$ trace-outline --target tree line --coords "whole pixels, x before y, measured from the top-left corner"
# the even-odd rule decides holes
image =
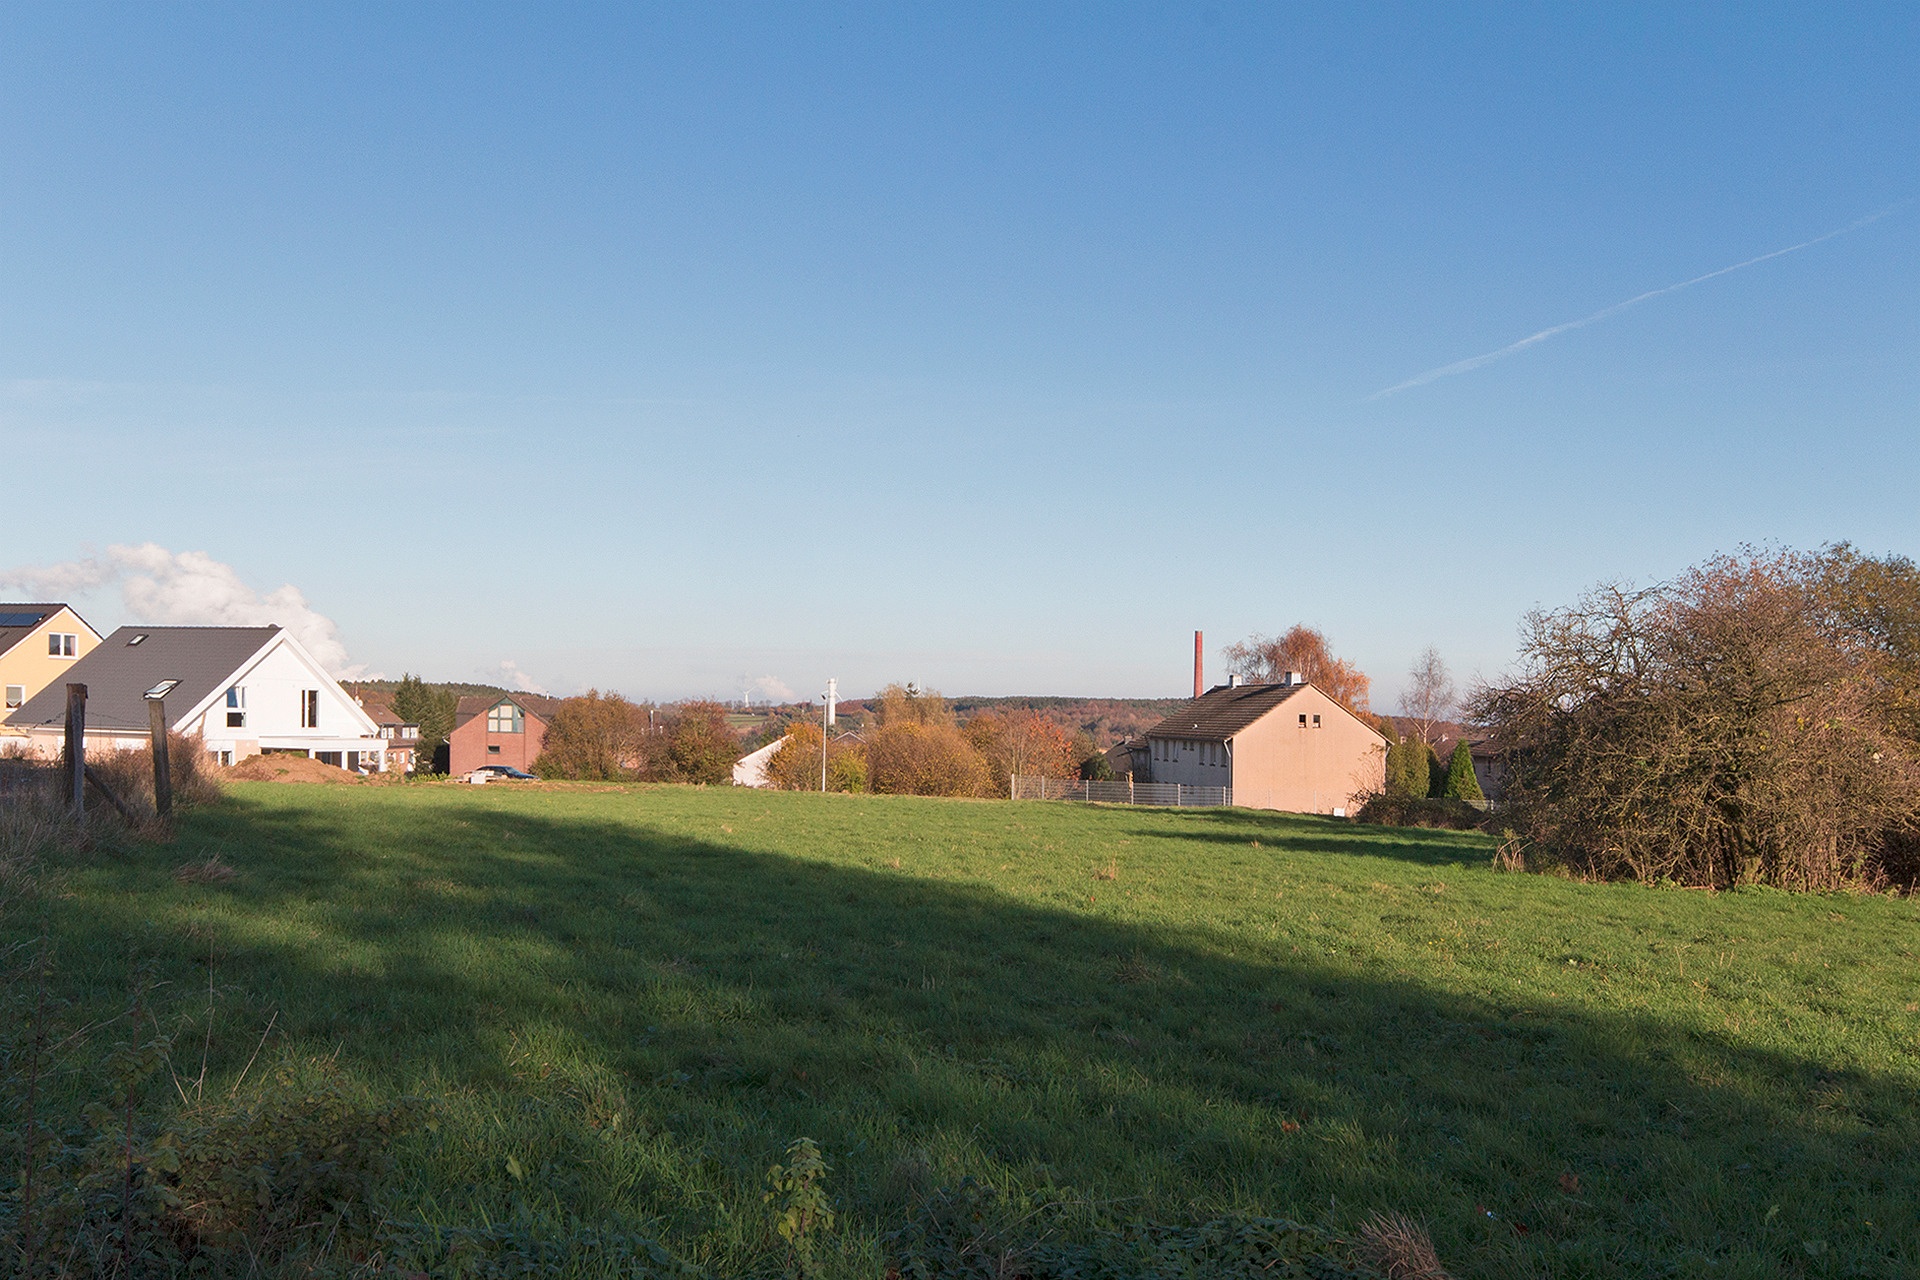
[[[1097,760],[1104,764],[1089,735],[1069,731],[1037,710],[979,711],[962,719],[940,693],[910,684],[889,684],[873,701],[864,727],[823,744],[827,790],[958,797],[1005,796],[1012,775],[1074,776]],[[793,724],[767,764],[767,777],[773,787],[790,790],[822,789],[823,746],[821,725],[801,720]]]

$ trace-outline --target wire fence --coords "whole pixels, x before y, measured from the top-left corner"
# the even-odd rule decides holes
[[[1183,807],[1224,807],[1233,805],[1232,787],[1140,782],[1130,780],[1108,781],[1067,780],[1014,774],[1010,784],[1010,799],[1055,800],[1097,803]]]

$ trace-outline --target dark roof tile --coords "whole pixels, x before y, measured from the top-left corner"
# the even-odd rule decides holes
[[[1190,700],[1147,730],[1144,736],[1165,739],[1226,740],[1252,724],[1308,685],[1252,684],[1214,687],[1198,698]]]
[[[88,685],[86,719],[89,729],[148,731],[145,691],[169,679],[180,682],[167,694],[168,713],[176,720],[220,688],[226,680],[282,629],[278,627],[200,627],[126,626],[115,631],[69,669],[64,678],[43,689],[8,719],[9,727],[59,725],[65,722],[67,683]],[[128,643],[136,636],[146,637],[137,644]]]

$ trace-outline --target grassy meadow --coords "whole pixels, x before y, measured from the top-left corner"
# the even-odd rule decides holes
[[[718,1276],[780,1271],[785,1254],[762,1201],[767,1169],[802,1134],[820,1144],[838,1217],[819,1264],[824,1274],[881,1276],[882,1239],[930,1189],[973,1179],[1025,1205],[1060,1239],[1132,1222],[1195,1223],[1223,1215],[1286,1217],[1343,1234],[1378,1209],[1422,1218],[1455,1277],[1920,1276],[1920,911],[1912,900],[1749,891],[1721,895],[1496,872],[1485,837],[1228,810],[1149,810],[656,787],[242,786],[187,819],[173,842],[70,865],[51,894],[13,900],[1,922],[13,944],[48,922],[73,1020],[112,1016],[137,965],[152,974],[151,1019],[174,1033],[173,1069],[148,1084],[147,1109],[180,1106],[180,1087],[216,1094],[271,1061],[322,1059],[371,1098],[420,1097],[427,1120],[400,1138],[385,1211],[425,1223],[624,1224]],[[180,878],[175,870],[217,856],[233,875]],[[85,1076],[68,1074],[59,1106],[78,1107]]]

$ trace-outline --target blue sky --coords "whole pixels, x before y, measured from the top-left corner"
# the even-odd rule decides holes
[[[1920,441],[1920,19],[1913,8],[1479,8],[1228,6],[504,7],[8,6],[0,75],[0,425],[13,504],[0,569],[62,567],[122,544],[204,553],[261,595],[291,583],[366,668],[468,679],[508,670],[561,693],[596,684],[638,696],[735,695],[754,677],[804,695],[912,678],[953,693],[1178,694],[1188,685],[1193,628],[1210,646],[1308,621],[1376,677],[1376,705],[1391,706],[1415,652],[1434,643],[1463,677],[1509,663],[1521,614],[1605,578],[1652,579],[1747,541],[1915,552]],[[1644,294],[1878,215],[1846,234],[1649,301],[1491,364],[1378,398],[1381,390]],[[110,575],[85,600],[97,626],[134,619]]]

